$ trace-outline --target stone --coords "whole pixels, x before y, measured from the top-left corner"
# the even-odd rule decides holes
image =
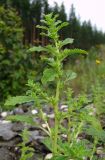
[[[37,154],[39,153],[35,153],[32,158],[28,159],[31,160],[43,160],[43,155],[39,154],[41,153]]]
[[[1,117],[5,118],[8,114],[7,112],[2,112],[1,115]]]
[[[16,155],[12,153],[6,148],[2,148],[4,147],[0,148],[0,160],[14,160],[15,156]]]
[[[14,148],[13,147],[15,148],[17,145],[17,144],[21,142],[21,137],[18,136],[11,139],[12,140],[6,141],[4,140],[0,141],[0,147],[3,147],[8,148],[6,147],[10,148]]]
[[[0,122],[0,138],[4,140],[10,140],[11,139],[17,135],[17,133],[12,131],[11,129],[13,125],[12,123],[4,123]]]
[[[30,112],[34,115],[38,113],[38,111],[34,109],[35,110],[33,110]]]
[[[14,124],[13,122],[12,128],[11,126],[12,131],[17,132],[22,131],[24,129],[24,125],[20,122],[15,122]]]
[[[60,108],[62,110],[69,107],[67,106],[69,105],[61,105]]]
[[[18,115],[24,114],[24,112],[22,108],[16,108],[13,110],[13,114],[20,114]]]
[[[50,153],[45,156],[45,160],[51,159],[53,157],[52,153]]]
[[[36,131],[30,131],[30,137],[31,141],[36,140],[42,140],[44,137],[39,134],[39,131],[35,130]]]

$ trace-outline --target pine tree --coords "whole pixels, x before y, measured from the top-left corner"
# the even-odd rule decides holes
[[[79,41],[80,35],[80,29],[81,27],[79,18],[76,17],[75,9],[73,3],[71,6],[69,18],[69,28],[70,38],[71,36],[74,40],[74,47],[79,47],[79,45],[80,39]]]

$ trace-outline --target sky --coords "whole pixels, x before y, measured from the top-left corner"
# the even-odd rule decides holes
[[[84,20],[89,21],[87,20],[91,20],[92,26],[95,26],[96,25],[99,31],[100,30],[101,30],[105,32],[105,0],[48,0],[50,5],[53,6],[55,1],[56,2],[57,2],[59,6],[63,1],[65,6],[66,12],[68,15],[70,11],[70,8],[71,4],[74,4],[75,9],[77,17],[81,16],[80,17],[81,21],[83,22]]]

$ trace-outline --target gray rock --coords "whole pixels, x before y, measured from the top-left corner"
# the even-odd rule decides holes
[[[0,147],[0,160],[14,160],[15,155],[12,153],[7,149],[2,147],[1,149]]]
[[[19,137],[14,137],[14,138],[8,141],[3,141],[5,140],[1,141],[0,142],[0,147],[11,148],[15,147],[14,148],[18,145],[17,144],[21,142],[21,138]]]
[[[4,140],[10,140],[11,139],[17,135],[17,133],[12,131],[11,129],[13,125],[12,123],[4,123],[0,122],[0,138]]]
[[[12,131],[17,132],[22,131],[24,129],[24,125],[20,122],[15,122],[14,124],[13,122],[12,128],[11,126]]]
[[[31,141],[36,140],[42,140],[44,137],[39,134],[39,131],[30,131],[30,137]]]
[[[34,156],[33,154],[33,157],[28,160],[44,160],[43,154],[42,156],[39,152],[39,154],[37,153],[36,152]]]
[[[23,109],[21,108],[16,108],[13,110],[13,114],[20,114],[20,115],[24,113]]]

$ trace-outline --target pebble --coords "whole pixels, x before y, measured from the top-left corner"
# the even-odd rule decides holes
[[[4,124],[8,124],[12,122],[11,121],[1,120],[0,119],[0,123]]]
[[[68,110],[68,108],[64,108],[64,110],[62,111],[67,112]]]
[[[64,138],[67,138],[67,135],[66,134],[62,134],[63,139]]]
[[[3,139],[3,140],[8,141],[15,137],[15,136],[19,134],[17,133],[12,131],[12,128],[13,124],[11,123],[1,123],[0,126],[0,140]]]
[[[61,107],[61,111],[62,110],[66,108],[68,108],[68,106],[66,105],[61,105],[60,109]]]
[[[96,153],[100,155],[100,154],[104,154],[103,149],[102,147],[98,147]]]
[[[1,115],[4,119],[8,114],[7,112],[2,112]]]
[[[46,117],[53,119],[55,116],[53,112],[52,114],[50,114]]]
[[[37,110],[33,110],[30,112],[34,115],[38,113],[38,111]]]
[[[44,128],[47,128],[47,124],[42,124],[43,129]]]
[[[18,115],[24,114],[24,111],[20,108],[15,108],[13,111],[14,114],[20,114]]]
[[[51,159],[53,157],[52,153],[50,153],[46,155],[45,160]]]

